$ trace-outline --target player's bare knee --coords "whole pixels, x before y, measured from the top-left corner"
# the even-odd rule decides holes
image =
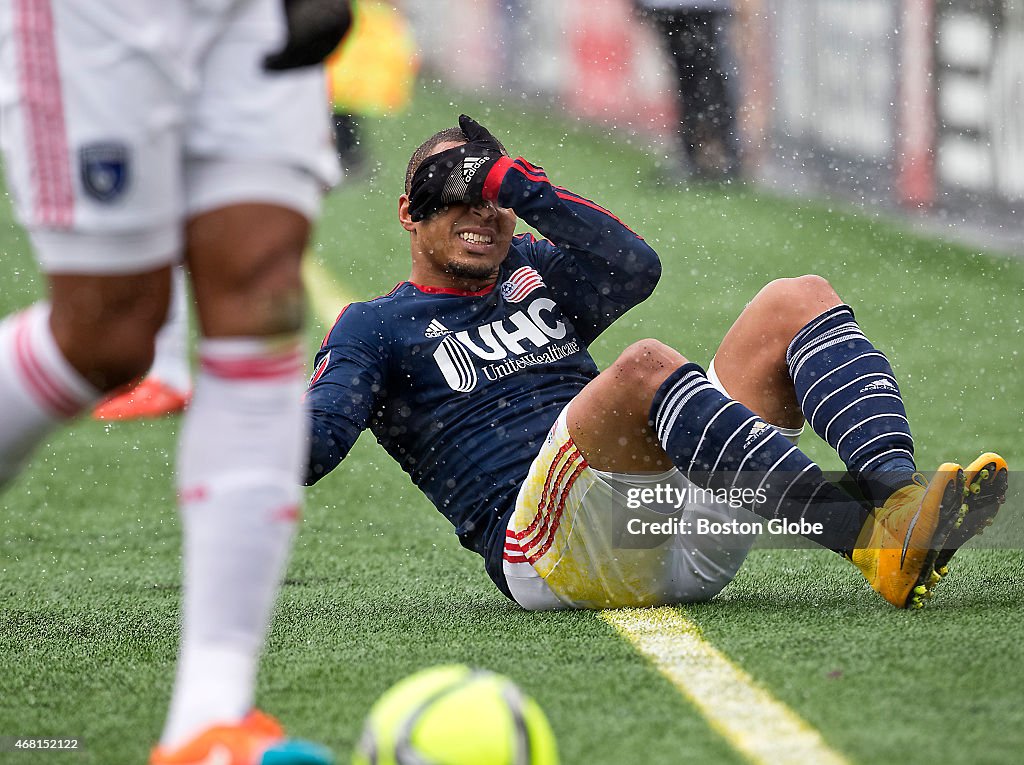
[[[616,376],[616,381],[623,389],[642,396],[651,397],[674,370],[688,361],[683,355],[669,346],[655,339],[644,339],[627,346],[614,363],[611,370]]]
[[[102,391],[109,391],[134,381],[146,374],[154,360],[156,328],[151,328],[127,322],[110,326],[106,329],[88,333],[88,340],[81,340],[88,343],[89,353],[76,359],[68,359],[96,388]]]
[[[305,220],[297,216],[278,217],[268,226],[255,226],[265,233],[255,238],[250,231],[234,242],[217,229],[212,235],[207,232],[219,218],[212,215],[193,224],[190,231],[188,259],[193,273],[193,282],[201,326],[207,336],[232,335],[265,336],[297,332],[303,325],[305,305],[300,265],[308,228]],[[228,218],[236,225],[227,230],[238,231],[238,221]]]
[[[807,274],[790,280],[793,284],[793,290],[802,302],[810,306],[814,310],[818,305],[825,304],[830,307],[834,304],[838,304],[841,300],[828,280],[821,276],[813,274]]]
[[[154,273],[111,277],[51,277],[51,327],[57,344],[71,365],[97,388],[107,391],[145,375],[153,360],[156,335],[166,319],[169,301],[169,268]]]
[[[838,302],[839,298],[830,284],[825,278],[818,275],[809,274],[796,277],[789,277],[776,279],[766,285],[761,291],[756,299],[768,301],[777,306],[801,306],[805,304],[811,304],[834,301]]]
[[[247,291],[238,296],[239,300],[250,307],[246,320],[249,326],[243,333],[258,336],[266,336],[291,333],[301,330],[304,322],[305,308],[305,297],[299,265],[299,256],[294,256],[280,259],[278,267],[263,272],[249,282]]]
[[[830,283],[819,275],[802,275],[804,276],[777,279],[764,286],[752,302],[752,306],[762,313],[781,334],[791,336],[812,319],[826,310],[842,302]]]

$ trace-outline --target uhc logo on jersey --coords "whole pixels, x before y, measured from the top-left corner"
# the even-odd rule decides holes
[[[455,391],[464,393],[472,391],[477,385],[479,380],[476,367],[466,348],[451,335],[445,335],[433,355],[448,385]]]
[[[507,280],[502,284],[500,289],[502,297],[509,303],[518,303],[525,299],[530,293],[544,285],[542,278],[536,270],[528,266],[523,266],[512,273]]]
[[[537,298],[524,309],[518,310],[504,318],[468,330],[450,331],[438,322],[432,321],[424,334],[442,339],[432,355],[450,388],[459,392],[469,392],[478,385],[480,370],[489,381],[497,380],[531,366],[550,363],[578,352],[581,348],[575,339],[551,346],[552,341],[565,338],[568,331],[566,324],[558,319],[557,304],[549,298]],[[488,362],[478,371],[477,359]]]

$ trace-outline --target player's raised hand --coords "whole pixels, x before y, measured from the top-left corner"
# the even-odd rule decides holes
[[[464,204],[475,205],[486,201],[484,191],[487,178],[496,164],[509,162],[503,148],[490,132],[466,115],[460,115],[459,124],[467,140],[466,144],[443,151],[426,159],[417,170],[412,179],[410,194],[410,216],[413,221],[419,221],[453,204]]]
[[[350,0],[283,0],[287,26],[287,38],[283,47],[279,50],[266,56],[264,60],[264,68],[270,71],[280,71],[319,65],[340,43],[352,24],[352,12]]]
[[[495,152],[500,155],[505,154],[504,148],[492,134],[484,127],[467,115],[463,114],[459,116],[459,125],[468,143],[474,147],[486,152]]]

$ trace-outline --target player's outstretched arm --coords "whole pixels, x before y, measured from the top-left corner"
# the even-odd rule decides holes
[[[386,341],[383,326],[370,305],[360,303],[348,306],[342,311],[315,358],[314,370],[305,398],[308,415],[310,439],[310,452],[304,484],[311,485],[335,468],[347,455],[361,432],[369,426],[373,414],[386,390]]]

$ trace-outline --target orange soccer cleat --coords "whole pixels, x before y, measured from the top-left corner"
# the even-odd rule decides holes
[[[286,738],[280,724],[273,718],[254,709],[239,723],[231,725],[219,725],[208,728],[177,749],[169,750],[158,746],[151,752],[150,765],[332,765],[334,759],[329,750],[317,744]]]
[[[99,420],[127,420],[147,418],[157,418],[180,412],[186,408],[191,394],[181,392],[152,377],[147,377],[135,387],[124,392],[115,394],[100,402],[93,411],[93,418]]]

